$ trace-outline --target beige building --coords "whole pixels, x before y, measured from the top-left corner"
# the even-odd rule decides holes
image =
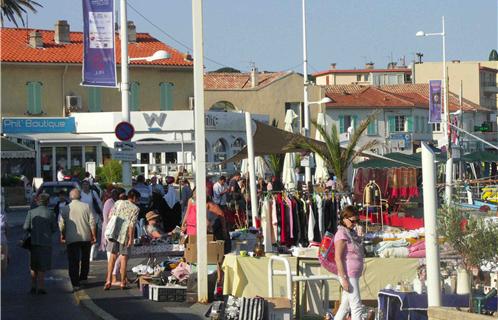
[[[294,123],[294,131],[298,133],[299,127],[304,126],[303,106],[302,108],[303,96],[303,76],[297,73],[291,71],[287,72],[259,72],[254,68],[251,72],[243,73],[207,73],[205,76],[205,108],[212,111],[247,111],[256,114],[268,115],[271,122],[275,118],[278,122],[278,128],[284,128],[284,121],[286,110],[293,109],[299,118]],[[309,86],[309,102],[319,101],[322,96],[319,86]],[[316,119],[316,115],[320,110],[320,106],[316,104],[310,104],[311,119]]]
[[[352,84],[361,85],[391,85],[402,84],[411,82],[411,69],[404,67],[397,67],[396,63],[390,63],[386,69],[374,69],[374,63],[371,62],[366,64],[364,68],[360,69],[337,69],[335,63],[332,63],[329,70],[318,72],[313,74],[317,85],[325,86],[332,85],[348,85]]]
[[[40,30],[9,28],[1,28],[1,49],[0,54],[2,83],[1,87],[2,95],[1,100],[2,116],[47,116],[56,117],[65,116],[72,112],[90,112],[117,111],[121,110],[121,95],[118,88],[89,87],[80,85],[82,78],[83,36],[82,32],[70,32],[70,28],[66,21],[57,21],[54,30]],[[188,109],[193,97],[193,64],[189,56],[174,49],[145,33],[136,33],[134,24],[130,22],[128,26],[129,40],[128,48],[130,57],[148,57],[160,49],[168,52],[169,58],[151,62],[143,61],[131,61],[129,69],[130,85],[130,107],[131,111],[175,110]],[[120,61],[119,40],[117,40],[118,83],[120,80]]]
[[[449,91],[459,94],[462,92],[462,96],[476,104],[496,112],[498,106],[497,101],[498,87],[497,83],[498,71],[498,61],[456,61],[447,62],[448,80]],[[442,79],[443,69],[441,62],[423,62],[414,65],[414,83],[427,83],[431,80],[438,79]]]

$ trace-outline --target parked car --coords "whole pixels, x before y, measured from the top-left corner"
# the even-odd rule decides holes
[[[50,195],[48,206],[51,210],[55,207],[59,200],[59,192],[64,191],[66,195],[66,200],[69,200],[69,193],[72,189],[76,188],[80,189],[80,185],[77,182],[63,181],[61,182],[43,182],[41,186],[37,190],[36,194],[31,203],[31,208],[37,207],[37,202],[38,196],[42,193],[46,193]]]

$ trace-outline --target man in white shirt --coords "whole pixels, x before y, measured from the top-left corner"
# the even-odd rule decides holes
[[[101,230],[98,229],[102,226],[101,225],[102,203],[99,196],[95,191],[90,188],[90,183],[87,179],[82,182],[82,188],[80,197],[80,201],[84,203],[88,204],[89,207],[97,226],[97,233]],[[94,243],[91,248],[90,261],[92,261],[96,258],[98,245]],[[97,234],[97,239],[101,238]]]
[[[223,208],[224,207],[226,207],[227,203],[226,195],[228,192],[228,187],[226,184],[226,177],[222,175],[214,185],[213,188],[213,202],[219,206]]]
[[[57,181],[59,182],[64,181],[64,175],[65,177],[63,170],[62,166],[61,168],[60,166],[57,172]]]

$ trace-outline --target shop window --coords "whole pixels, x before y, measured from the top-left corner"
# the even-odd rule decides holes
[[[161,82],[160,85],[160,110],[164,111],[168,111],[173,110],[173,98],[172,93],[174,85],[170,82]]]
[[[42,97],[42,82],[36,81],[30,81],[26,83],[27,88],[28,100],[27,110],[27,114],[32,115],[38,115],[42,113],[42,105],[41,101]]]
[[[242,138],[238,138],[232,143],[231,147],[233,156],[234,155],[237,154],[243,148],[245,144],[245,142]]]
[[[88,87],[88,111],[91,112],[100,112],[102,111],[101,104],[101,88],[97,87]]]
[[[97,147],[95,146],[85,146],[85,163],[88,162],[97,162]]]
[[[71,167],[81,167],[82,165],[82,147],[80,146],[72,146],[74,147],[70,147]]]
[[[213,148],[214,162],[219,163],[217,162],[221,162],[227,159],[227,147],[225,141],[221,139],[219,139],[213,144]]]
[[[65,170],[68,168],[67,153],[67,147],[56,147],[56,164],[58,168],[61,168]]]
[[[42,176],[45,182],[46,181],[52,181],[53,177],[52,172],[52,158],[53,160],[52,153],[52,147],[41,147],[41,166]]]
[[[140,87],[140,83],[136,81],[134,81],[130,83],[130,98],[129,103],[130,111],[139,111],[140,109],[139,100],[139,96],[140,92],[139,91]]]

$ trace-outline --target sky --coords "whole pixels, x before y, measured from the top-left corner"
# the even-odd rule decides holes
[[[377,68],[385,68],[390,61],[399,62],[404,58],[407,65],[414,61],[416,52],[423,52],[423,61],[442,61],[442,37],[414,37],[418,29],[427,32],[441,32],[441,16],[446,16],[446,48],[447,60],[487,60],[490,50],[498,48],[498,0],[418,0],[414,1],[400,0],[306,0],[308,64],[308,73],[328,70],[330,63],[336,63],[338,69],[362,68],[366,62],[373,61]],[[204,48],[206,69],[210,71],[227,66],[246,71],[254,64],[259,70],[274,71],[294,70],[303,73],[302,18],[302,0],[204,0]],[[184,52],[192,52],[192,33],[191,0],[128,0],[128,20],[134,20],[138,32],[147,32],[163,42]],[[56,20],[68,20],[72,31],[82,31],[82,0],[36,0],[44,5],[37,13],[28,15],[29,28],[53,29]],[[117,8],[119,1],[115,0]]]

